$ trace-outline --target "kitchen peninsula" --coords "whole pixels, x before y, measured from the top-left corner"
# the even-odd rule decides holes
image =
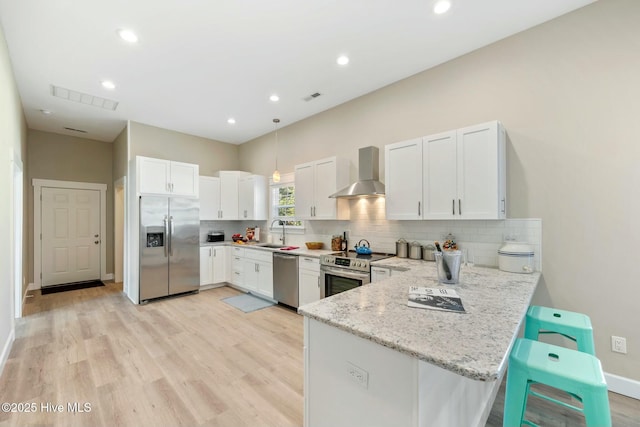
[[[360,287],[298,308],[304,316],[305,399],[304,418],[306,427],[367,425],[372,426],[438,426],[449,425],[484,426],[504,374],[508,355],[540,277],[540,273],[517,274],[481,267],[462,268],[459,285],[452,285],[462,299],[466,314],[407,307],[409,286],[438,287],[435,264],[426,262],[408,262],[392,258],[377,262],[377,266],[391,268],[410,265],[408,270],[377,283]]]

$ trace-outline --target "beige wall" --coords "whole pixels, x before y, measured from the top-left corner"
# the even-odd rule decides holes
[[[112,171],[113,180],[116,181],[127,175],[128,155],[129,146],[128,143],[128,124],[113,142],[113,173]]]
[[[3,199],[0,205],[0,267],[0,360],[9,355],[2,353],[2,349],[11,349],[7,344],[13,330],[14,282],[11,276],[11,263],[14,252],[12,233],[12,205],[11,196],[13,192],[14,181],[11,163],[12,159],[17,164],[22,164],[24,174],[26,166],[26,122],[22,110],[20,97],[17,89],[3,32],[0,27],[0,193]],[[22,278],[26,277],[28,259],[25,251],[16,257],[22,256],[23,269]],[[26,247],[27,237],[27,229],[26,220],[23,220],[23,247]],[[26,290],[26,280],[23,279],[22,295]]]
[[[636,0],[602,0],[591,5],[310,118],[281,129],[279,133],[279,164],[281,172],[291,172],[295,164],[341,153],[351,160],[354,173],[358,147],[384,144],[494,119],[500,119],[508,131],[508,210],[511,218],[538,217],[543,219],[543,279],[536,296],[536,302],[589,314],[593,322],[597,351],[607,372],[640,381],[640,333],[637,314],[640,297],[638,250],[640,246],[640,201],[637,188],[640,181],[640,53],[640,30],[640,3]],[[274,137],[270,134],[240,146],[240,162],[255,173],[272,173]],[[628,355],[611,353],[610,335],[627,337]]]
[[[107,184],[106,201],[106,273],[113,273],[113,179],[112,172],[113,144],[75,137],[34,130],[29,130],[27,148],[28,156],[28,173],[29,191],[26,197],[28,205],[28,217],[30,234],[29,245],[29,280],[33,283],[33,191],[32,180],[36,178],[54,180]]]
[[[198,164],[200,169],[200,175],[211,175],[218,170],[234,170],[239,167],[237,146],[208,139],[130,121],[129,126],[130,149],[131,159],[141,156]]]

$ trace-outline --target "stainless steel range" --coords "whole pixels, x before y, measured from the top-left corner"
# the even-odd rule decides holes
[[[321,284],[321,297],[323,298],[361,286],[365,284],[369,284],[371,279],[371,262],[387,258],[394,255],[379,253],[374,253],[367,255],[358,254],[353,251],[323,255],[320,260]]]

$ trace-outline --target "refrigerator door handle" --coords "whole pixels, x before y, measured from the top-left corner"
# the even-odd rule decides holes
[[[165,236],[165,241],[163,245],[164,247],[164,256],[167,257],[168,255],[167,243],[168,237],[168,228],[167,215],[165,215],[163,221]]]
[[[169,216],[169,236],[168,240],[169,246],[169,256],[173,256],[172,239],[174,233],[174,229],[173,216]]]

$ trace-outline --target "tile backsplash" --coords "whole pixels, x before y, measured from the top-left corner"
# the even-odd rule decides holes
[[[424,245],[436,241],[443,242],[448,234],[452,234],[461,249],[466,249],[477,265],[497,267],[498,263],[497,251],[507,239],[530,243],[535,251],[534,262],[536,271],[542,271],[542,219],[470,220],[446,220],[394,221],[385,219],[384,198],[365,198],[351,201],[351,221],[305,221],[305,234],[292,230],[287,233],[287,244],[302,246],[308,241],[321,241],[325,243],[325,248],[330,248],[331,236],[347,231],[348,241],[351,248],[364,238],[368,241],[373,251],[380,252],[395,253],[395,242],[402,237],[409,242],[416,241]],[[224,230],[226,239],[230,240],[232,233],[244,233],[247,227],[258,225],[262,227],[263,241],[267,240],[267,222],[227,221],[202,221],[201,226],[201,241],[206,241],[206,233],[211,230]],[[280,234],[275,232],[271,239],[277,243]]]

